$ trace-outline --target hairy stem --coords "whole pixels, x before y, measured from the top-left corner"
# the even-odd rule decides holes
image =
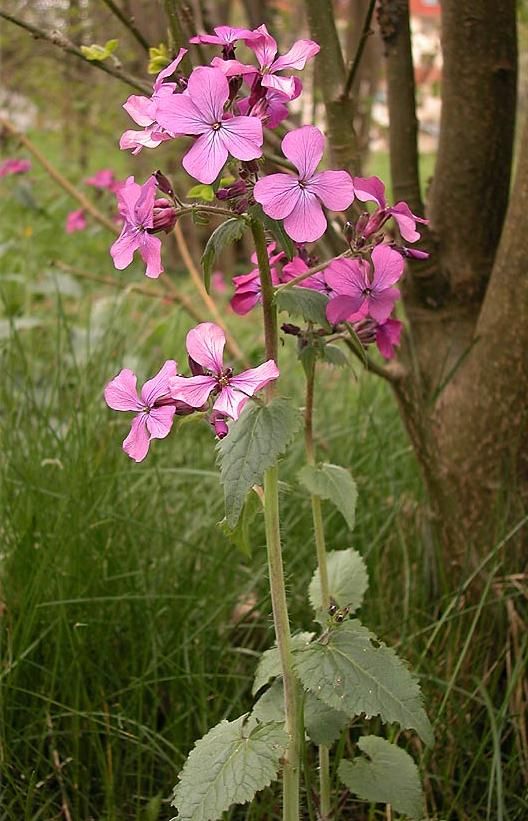
[[[274,466],[267,470],[264,476],[264,512],[271,598],[277,646],[279,650],[284,688],[285,710],[285,724],[289,739],[283,770],[283,821],[299,821],[299,811],[300,707],[291,651],[291,635],[288,612],[282,555],[280,528],[278,486],[278,467]],[[278,356],[278,328],[276,308],[274,302],[274,293],[264,230],[260,222],[252,219],[251,226],[260,274],[266,353],[267,357],[277,362]],[[274,387],[268,386],[267,392],[268,400],[272,398]]]

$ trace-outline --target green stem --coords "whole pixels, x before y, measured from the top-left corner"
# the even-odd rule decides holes
[[[284,688],[285,710],[285,726],[290,740],[286,751],[283,772],[283,821],[299,821],[299,809],[300,708],[291,649],[291,636],[287,604],[280,531],[278,484],[278,467],[274,466],[266,471],[264,477],[264,513],[271,597],[276,639],[280,657]],[[278,328],[276,308],[274,302],[274,293],[263,225],[252,219],[251,226],[260,274],[266,353],[267,357],[277,362],[278,356]],[[273,397],[273,386],[267,386],[268,401]]]
[[[330,597],[326,547],[320,497],[312,494],[310,498],[311,502],[317,558],[319,571],[321,591],[322,609],[327,611],[330,604]],[[309,465],[315,465],[315,448],[313,434],[313,415],[316,365],[315,360],[307,370],[306,379],[305,426],[305,442],[306,460]],[[319,751],[320,816],[325,821],[329,821],[331,810],[331,793],[329,747],[320,744]]]

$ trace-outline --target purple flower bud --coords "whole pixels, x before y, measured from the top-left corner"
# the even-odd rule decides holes
[[[212,412],[209,418],[209,421],[212,427],[217,438],[222,439],[228,434],[229,430],[225,417],[217,411],[212,411]]]
[[[402,255],[407,258],[419,260],[423,260],[428,259],[430,255],[428,252],[417,249],[414,249],[403,246],[396,248]]]
[[[286,323],[281,326],[281,330],[286,334],[297,336],[301,335],[301,327],[288,323]]]
[[[390,215],[386,213],[385,209],[381,209],[370,216],[366,225],[361,233],[361,237],[367,238],[378,232],[380,229],[388,219]]]
[[[343,231],[344,236],[348,244],[350,245],[354,237],[356,230],[355,226],[351,222],[347,221],[344,226]],[[360,217],[357,224],[359,224],[361,217]]]
[[[153,214],[153,228],[148,232],[153,233],[161,231],[168,233],[174,228],[177,220],[177,211],[171,202],[163,197],[154,201]]]
[[[230,185],[217,190],[216,194],[216,198],[222,201],[229,200],[246,195],[247,191],[247,185],[245,181],[240,179]]]
[[[154,175],[156,180],[157,185],[161,192],[166,194],[172,197],[174,193],[172,182],[170,180],[161,170],[157,170]]]
[[[356,234],[360,237],[364,235],[364,232],[368,224],[370,216],[367,211],[362,212],[357,221],[355,226],[355,230]]]
[[[243,83],[243,79],[241,75],[237,76],[230,77],[228,82],[229,86],[229,101],[231,102],[236,99],[238,93]]]
[[[363,345],[366,345],[374,343],[376,339],[376,332],[379,324],[376,321],[369,318],[353,323],[353,328],[359,339]]]

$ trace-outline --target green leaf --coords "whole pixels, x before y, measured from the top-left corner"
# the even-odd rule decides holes
[[[339,367],[344,367],[350,365],[349,360],[344,351],[336,345],[332,344],[325,344],[322,348],[321,355],[321,359],[328,364]]]
[[[168,66],[171,62],[167,47],[163,42],[157,47],[149,47],[149,61],[147,69],[148,74],[157,74],[164,68]]]
[[[232,530],[238,521],[246,496],[253,485],[262,483],[264,472],[276,463],[280,455],[284,453],[293,439],[301,424],[301,415],[289,400],[279,398],[264,406],[254,403],[248,403],[238,420],[230,426],[229,434],[218,443],[217,447],[226,508],[226,522]]]
[[[424,817],[424,801],[418,769],[411,756],[400,747],[376,736],[367,736],[359,739],[358,746],[368,757],[359,756],[350,761],[342,760],[339,766],[338,773],[344,785],[360,798],[370,802],[377,802],[391,805],[394,810],[418,821]]]
[[[232,722],[222,721],[197,742],[190,754],[180,775],[180,780],[175,788],[172,804],[178,808],[178,821],[215,821],[234,804],[244,804],[251,800],[257,792],[270,784],[277,776],[281,759],[289,740],[284,729],[277,723],[259,724],[256,719],[245,715]]]
[[[368,577],[365,562],[359,553],[352,548],[344,550],[334,551],[327,553],[327,566],[329,581],[329,591],[331,596],[340,608],[349,607],[352,612],[358,609],[361,605],[364,594],[368,586]],[[309,588],[309,596],[311,604],[316,611],[321,610],[322,603],[319,568],[314,573]]]
[[[254,695],[271,680],[281,675],[282,672],[278,648],[275,646],[263,652],[258,664],[252,689],[252,694]],[[301,632],[292,636],[291,643],[292,650],[297,649],[301,649],[308,645],[315,635],[313,632]]]
[[[112,39],[107,41],[103,47],[97,44],[92,44],[89,46],[81,46],[81,50],[86,59],[93,61],[104,61],[114,52],[118,45],[118,39]]]
[[[351,620],[331,629],[324,639],[313,643],[301,650],[294,650],[294,666],[304,687],[334,709],[343,710],[350,718],[364,713],[367,718],[378,715],[386,722],[398,722],[403,728],[416,730],[426,744],[431,745],[433,741],[432,728],[423,707],[419,685],[404,663],[393,650],[380,641],[356,620]]]
[[[198,199],[207,202],[212,202],[215,197],[215,193],[213,188],[211,185],[203,184],[199,184],[192,187],[187,193],[187,197],[194,199]]]
[[[279,289],[276,293],[276,302],[279,311],[285,311],[294,317],[300,317],[306,321],[310,322],[328,329],[330,328],[326,318],[326,306],[328,302],[328,298],[326,295],[311,289],[294,286],[295,287],[284,290]]]
[[[270,688],[265,691],[254,705],[252,712],[252,716],[263,722],[285,722],[284,692],[282,678],[277,678],[273,683]]]
[[[242,237],[244,231],[247,226],[245,220],[237,218],[233,218],[227,220],[217,227],[210,237],[207,243],[202,256],[201,261],[204,277],[204,283],[208,293],[210,289],[210,281],[214,263],[220,252],[229,244],[234,242]]]
[[[332,501],[344,517],[350,530],[354,529],[357,497],[357,489],[356,484],[349,472],[344,467],[326,463],[317,466],[305,465],[299,473],[299,479],[302,485],[312,494]]]
[[[257,494],[250,492],[246,499],[243,510],[238,522],[234,528],[229,527],[225,518],[218,523],[226,538],[246,556],[250,557],[252,554],[251,540],[253,525],[255,519],[257,515],[262,509],[262,504]]]
[[[330,747],[339,737],[344,727],[348,724],[349,720],[347,714],[340,710],[336,710],[324,703],[313,694],[309,692],[305,695],[304,712],[304,721],[306,732],[313,743]]]

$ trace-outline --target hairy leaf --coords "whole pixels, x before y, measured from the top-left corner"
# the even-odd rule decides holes
[[[404,663],[393,650],[380,641],[356,620],[352,620],[335,627],[321,640],[294,652],[294,666],[304,687],[334,709],[341,710],[351,717],[363,714],[368,718],[378,714],[384,722],[397,722],[404,728],[416,730],[427,745],[433,742],[432,728],[423,707],[419,685]]]
[[[275,646],[263,652],[258,664],[252,689],[252,694],[254,695],[271,680],[281,675],[281,669],[279,649]],[[314,633],[308,632],[302,632],[292,636],[291,646],[293,651],[295,649],[300,649],[308,645],[314,636]]]
[[[321,355],[321,359],[328,364],[338,367],[344,367],[350,364],[349,360],[344,351],[336,345],[332,344],[326,344],[322,346]]]
[[[320,292],[306,288],[296,286],[285,290],[278,290],[276,294],[276,300],[279,311],[285,311],[294,317],[300,317],[306,321],[326,328],[330,327],[326,318],[326,306],[328,302],[328,297]]]
[[[253,485],[262,483],[264,471],[277,463],[278,459],[286,450],[300,426],[301,418],[299,411],[286,399],[279,398],[264,406],[254,403],[249,403],[237,421],[230,426],[229,434],[217,444],[217,448],[226,507],[226,520],[229,527],[234,528],[239,518],[247,494]]]
[[[179,782],[175,787],[172,805],[178,808],[178,821],[216,821],[233,804],[243,804],[251,800],[257,792],[270,784],[277,775],[280,761],[288,742],[288,736],[280,724],[274,723],[259,724],[256,719],[245,715],[232,722],[222,721],[197,742],[190,754],[181,773]]]
[[[284,692],[282,678],[277,678],[270,687],[260,697],[255,704],[252,711],[252,716],[263,722],[269,722],[271,721],[284,723],[285,717]]]
[[[215,229],[208,240],[201,259],[201,262],[204,275],[204,283],[208,293],[210,289],[210,281],[214,263],[217,257],[226,246],[240,239],[247,225],[245,220],[237,218],[228,219]]]
[[[354,529],[357,497],[357,488],[354,480],[348,471],[343,467],[331,464],[324,463],[316,466],[306,464],[299,473],[299,478],[303,486],[312,494],[332,501],[344,517],[350,529]]]
[[[343,728],[349,723],[349,718],[346,713],[328,706],[311,692],[306,693],[304,708],[304,721],[306,732],[313,743],[319,745],[324,745],[330,747],[339,737]]]
[[[424,811],[424,802],[418,769],[411,756],[401,748],[377,736],[367,736],[359,739],[357,746],[369,757],[359,756],[350,761],[342,760],[338,772],[343,784],[356,795],[367,801],[391,804],[393,809],[413,819],[422,819]]]
[[[246,499],[242,512],[236,525],[233,529],[229,527],[225,518],[218,524],[224,534],[231,543],[240,550],[241,553],[249,557],[252,553],[252,549],[251,538],[253,530],[253,524],[257,515],[262,509],[262,504],[256,493],[250,492]]]
[[[368,577],[365,563],[360,554],[352,548],[344,550],[334,551],[327,553],[327,565],[329,581],[329,592],[339,607],[349,607],[352,612],[361,606],[364,594],[368,586]],[[322,607],[320,579],[319,568],[314,573],[309,588],[309,596],[311,604],[316,611]]]

